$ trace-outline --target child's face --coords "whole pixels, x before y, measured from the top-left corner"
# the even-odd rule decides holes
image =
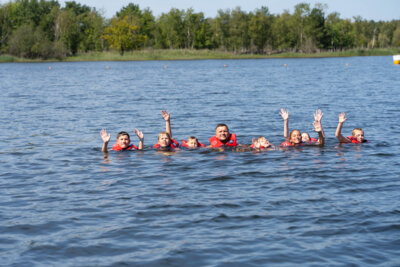
[[[290,140],[289,141],[294,144],[298,144],[301,143],[302,139],[301,133],[299,131],[295,130],[296,131],[293,131],[290,137]]]
[[[221,126],[217,128],[215,132],[215,136],[221,141],[224,141],[228,139],[229,137],[229,132],[228,128],[224,126]]]
[[[259,145],[265,148],[269,147],[270,145],[269,141],[264,137],[263,137],[259,139],[258,140]]]
[[[196,139],[188,139],[186,143],[187,143],[188,148],[196,148],[198,147],[198,143]]]
[[[117,140],[117,144],[123,149],[127,148],[129,146],[130,142],[130,140],[128,136],[126,135],[122,135],[120,136],[119,136]]]
[[[302,133],[301,137],[302,135],[302,142],[308,142],[310,139],[310,137],[308,133]]]
[[[158,142],[161,147],[166,147],[170,145],[171,141],[168,135],[166,134],[161,134],[159,138]]]
[[[364,133],[361,129],[361,131],[359,130],[355,130],[354,133],[353,137],[355,137],[356,138],[358,142],[362,143],[364,140]]]

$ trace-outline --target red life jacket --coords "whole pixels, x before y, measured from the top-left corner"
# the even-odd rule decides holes
[[[128,147],[125,149],[121,148],[120,145],[119,146],[116,142],[113,146],[112,150],[119,151],[131,150],[136,149],[136,150],[139,148],[134,145],[133,144]]]
[[[186,140],[183,140],[182,143],[182,147],[188,148],[188,145]],[[196,147],[204,147],[207,145],[201,144],[203,143],[198,142],[198,146]]]
[[[281,146],[285,147],[292,146],[296,146],[290,142],[288,141],[284,141],[286,142],[281,143]],[[297,144],[295,145],[302,146],[304,145],[304,143],[298,143],[300,144]]]
[[[348,136],[347,138],[352,142],[350,143],[355,143],[359,144],[361,143],[357,140],[358,139],[352,136]],[[368,140],[364,139],[363,142],[364,144],[364,142],[368,142]]]
[[[260,146],[259,149],[264,149],[265,147],[264,146]],[[249,146],[252,148],[255,148],[253,144]]]
[[[318,141],[318,139],[314,138],[309,138],[311,139],[307,142],[309,143],[313,143]]]
[[[216,136],[209,138],[210,144],[211,142],[211,147],[219,147],[224,146],[235,147],[237,146],[236,135],[237,134],[230,134],[229,139],[230,140],[226,143],[225,144],[220,141]]]
[[[177,148],[179,147],[179,143],[174,139],[171,139],[171,142],[169,146],[167,147],[172,148]],[[157,142],[153,147],[153,148],[157,149],[161,147],[160,146]]]

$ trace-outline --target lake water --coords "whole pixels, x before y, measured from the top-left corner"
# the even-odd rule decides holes
[[[400,67],[393,65],[392,57],[354,57],[349,58],[124,62],[47,63],[29,64],[0,64],[0,206],[0,259],[3,266],[273,266],[313,265],[399,266],[400,260]],[[179,142],[193,134],[207,145],[217,123],[227,123],[232,133],[237,133],[239,144],[250,144],[252,137],[263,135],[276,146],[283,142],[283,120],[279,115],[280,107],[286,107],[290,113],[290,128],[312,132],[313,112],[319,108],[324,112],[323,125],[327,137],[325,146],[261,152],[210,151],[206,149],[192,151],[182,150],[175,154],[158,153],[151,148],[166,125],[159,112],[164,108],[171,113],[172,133]],[[145,133],[145,149],[141,152],[110,152],[108,159],[103,157],[99,131],[105,127],[112,135],[111,147],[119,131],[126,130],[132,133],[132,142],[137,145],[138,140],[132,131],[137,127]],[[343,135],[350,135],[353,127],[363,127],[368,143],[339,145],[334,135],[340,112],[346,112],[348,118],[343,128]]]

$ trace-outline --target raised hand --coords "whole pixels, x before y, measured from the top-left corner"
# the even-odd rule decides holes
[[[314,131],[318,132],[322,132],[322,126],[320,121],[315,121],[313,122],[314,130]]]
[[[287,108],[281,108],[280,116],[285,120],[288,120],[289,116],[289,112],[285,109]]]
[[[170,115],[166,110],[162,110],[161,113],[161,114],[165,121],[169,121],[170,119]]]
[[[143,140],[144,138],[144,136],[142,132],[137,129],[135,129],[134,132],[140,140]]]
[[[102,129],[100,132],[100,134],[104,143],[108,143],[109,142],[111,138],[110,134],[107,134],[107,133],[106,129]]]
[[[343,111],[340,115],[339,113],[339,123],[343,123],[347,120],[346,115]]]
[[[321,122],[323,115],[322,111],[319,109],[315,111],[314,117],[315,121],[320,122]]]

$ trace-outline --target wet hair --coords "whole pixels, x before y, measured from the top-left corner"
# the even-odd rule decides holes
[[[160,132],[158,136],[158,140],[160,140],[160,137],[163,135],[167,135],[170,140],[172,141],[172,137],[171,136],[168,132],[164,131],[162,132]]]
[[[120,136],[124,136],[124,135],[128,136],[129,141],[130,140],[130,136],[128,132],[122,131],[117,134],[117,138],[118,140]]]
[[[217,125],[215,129],[216,130],[218,129],[216,128],[222,127],[226,127],[229,132],[229,129],[227,125],[222,123],[221,123]]]
[[[257,136],[257,141],[259,141],[264,138],[267,139],[263,136],[259,136],[258,138]]]
[[[196,140],[194,141],[198,142],[198,139],[194,136],[190,136],[187,140],[188,143],[190,139],[191,140]]]
[[[355,136],[355,132],[358,131],[364,132],[363,131],[361,128],[354,128],[352,131],[352,136]]]

